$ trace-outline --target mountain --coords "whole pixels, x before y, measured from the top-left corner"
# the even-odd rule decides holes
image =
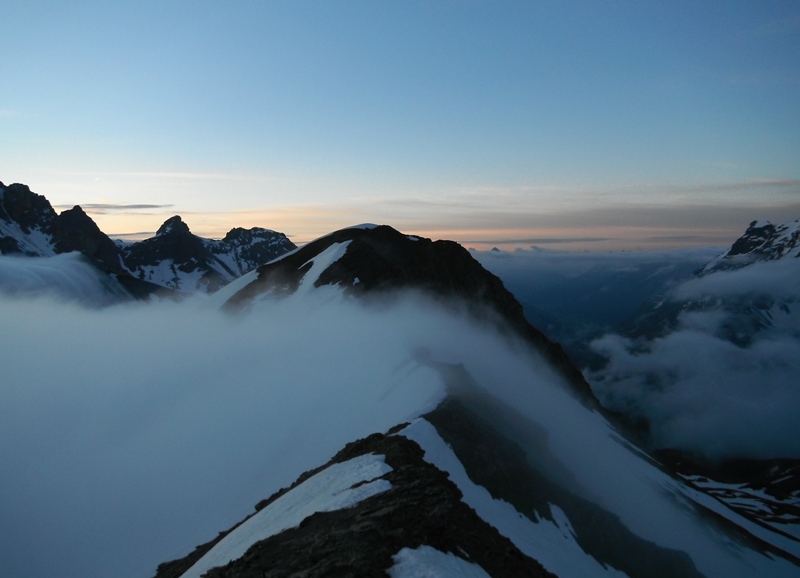
[[[527,322],[521,305],[497,277],[486,270],[460,245],[451,241],[433,241],[423,237],[405,235],[388,226],[380,226],[368,224],[340,230],[312,242],[278,260],[261,266],[242,288],[228,299],[226,307],[235,310],[264,295],[288,295],[311,287],[340,286],[345,295],[363,298],[385,298],[400,290],[412,290],[424,293],[449,306],[464,307],[471,315],[496,317],[530,343],[571,381],[580,398],[593,407],[599,407],[587,383],[561,347]]]
[[[772,261],[788,258],[800,258],[800,219],[795,221],[775,225],[767,221],[763,222],[755,221],[751,222],[744,234],[734,242],[731,248],[709,263],[701,270],[701,274],[723,270],[737,269],[759,261]]]
[[[5,255],[22,255],[32,257],[46,257],[73,252],[80,253],[99,270],[110,275],[122,290],[138,298],[146,298],[153,294],[188,293],[199,291],[213,292],[259,265],[267,262],[296,247],[284,234],[262,228],[232,229],[221,241],[194,236],[178,215],[168,219],[152,238],[133,243],[113,242],[79,206],[57,214],[45,197],[32,192],[26,185],[14,184],[7,186],[0,183],[0,252]]]
[[[329,312],[342,307],[349,325],[340,326],[342,340],[360,334],[359,310],[372,317],[399,310],[393,325],[384,325],[386,343],[394,343],[396,330],[411,348],[409,360],[386,370],[390,388],[380,381],[373,384],[379,391],[415,390],[432,375],[443,388],[437,401],[422,403],[403,421],[358,440],[343,440],[339,453],[257,503],[254,513],[183,558],[159,565],[157,578],[296,576],[442,575],[447,576],[797,576],[800,571],[800,540],[783,530],[740,515],[699,484],[672,471],[629,442],[586,393],[564,354],[524,320],[518,301],[457,244],[404,235],[389,227],[368,225],[342,230],[317,240],[240,278],[222,291],[225,309],[244,319],[261,318],[263,308],[299,308],[326,319]],[[305,349],[300,353],[305,365],[315,366],[322,352]],[[382,357],[381,343],[372,339],[368,355]],[[342,366],[326,356],[331,381]],[[400,328],[410,316],[418,334]],[[453,316],[467,324],[453,331]],[[359,414],[344,410],[355,421]]]
[[[715,313],[723,319],[715,329],[715,335],[743,347],[750,345],[757,337],[769,334],[774,331],[783,332],[797,325],[796,291],[795,279],[800,268],[800,219],[792,222],[777,225],[753,221],[742,236],[733,243],[731,247],[695,271],[694,276],[666,295],[652,301],[629,319],[618,326],[617,331],[634,339],[653,339],[675,331],[681,320],[698,313]]]
[[[620,327],[618,335],[607,335],[592,344],[605,362],[586,374],[603,405],[614,411],[640,435],[640,442],[679,475],[722,501],[747,518],[798,536],[796,525],[800,520],[800,446],[786,441],[797,438],[796,411],[800,396],[796,381],[800,354],[800,259],[800,220],[781,224],[754,221],[731,247],[696,270],[695,274]]]
[[[121,245],[118,254],[123,267],[134,277],[182,292],[213,292],[260,265],[296,248],[283,234],[261,228],[244,229],[234,228],[221,240],[206,239],[193,235],[180,216],[174,216],[164,222],[154,237],[139,242]]]
[[[125,307],[88,312],[54,300],[0,296],[0,361],[4,378],[0,393],[0,532],[0,566],[10,578],[137,576],[177,577],[354,576],[464,576],[795,577],[800,575],[800,534],[795,513],[797,471],[790,460],[750,463],[685,462],[685,453],[668,446],[642,446],[605,410],[564,350],[528,322],[518,299],[459,244],[407,235],[387,226],[363,225],[338,231],[271,259],[258,250],[281,242],[268,231],[234,230],[220,242],[196,237],[179,217],[169,219],[152,239],[132,244],[109,242],[78,207],[57,216],[45,199],[18,185],[0,188],[0,243],[6,253],[0,273],[28,282],[64,284],[63,272],[89,269],[107,280],[126,279],[168,290],[200,293],[195,300],[148,300]],[[759,263],[703,276],[702,283],[719,275],[763,275]],[[785,258],[766,266],[770,285],[784,287],[772,272]],[[758,441],[768,428],[752,428],[747,437]],[[43,269],[31,277],[31,262]]]

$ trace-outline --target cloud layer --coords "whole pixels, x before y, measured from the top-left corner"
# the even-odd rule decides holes
[[[437,402],[444,393],[438,374],[414,361],[414,351],[448,341],[454,335],[482,334],[467,322],[421,301],[405,302],[370,310],[341,298],[339,291],[321,289],[299,299],[259,303],[248,314],[233,317],[218,312],[209,300],[110,307],[90,310],[49,299],[0,299],[0,364],[3,368],[3,385],[0,389],[0,533],[0,558],[8,575],[17,578],[86,576],[132,578],[153,575],[157,563],[179,557],[247,514],[256,502],[293,481],[302,472],[323,463],[348,442],[407,420]]]
[[[594,389],[604,403],[610,407],[648,420],[652,426],[653,443],[658,447],[676,447],[718,457],[800,457],[800,422],[796,419],[800,404],[800,314],[796,288],[800,285],[800,271],[790,262],[756,263],[737,271],[722,271],[689,281],[676,289],[672,298],[728,302],[735,300],[739,308],[726,310],[722,306],[682,315],[677,330],[665,336],[648,342],[633,342],[616,335],[607,335],[594,342],[593,347],[610,359],[609,366],[591,377]],[[726,339],[722,328],[753,312],[741,309],[743,304],[749,307],[758,301],[762,304],[756,312],[769,326],[753,334],[752,343],[746,347],[737,346]]]

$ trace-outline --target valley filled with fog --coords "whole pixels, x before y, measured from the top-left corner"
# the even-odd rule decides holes
[[[646,419],[650,424],[653,448],[681,448],[713,458],[749,458],[800,457],[800,423],[796,418],[800,402],[800,288],[800,269],[794,259],[756,262],[737,270],[718,271],[698,278],[694,273],[724,250],[717,248],[651,253],[570,254],[545,251],[488,252],[472,253],[486,268],[500,276],[525,307],[530,322],[551,329],[552,337],[562,342],[581,367],[604,406],[632,417]],[[705,299],[704,308],[677,312],[675,325],[654,335],[639,326],[660,309]],[[758,328],[749,317],[742,322],[742,312],[721,306],[722,302],[733,302],[749,315],[758,315]],[[739,343],[734,343],[736,330],[741,333]]]

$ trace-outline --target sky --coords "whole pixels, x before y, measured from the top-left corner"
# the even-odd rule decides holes
[[[800,11],[797,1],[558,2],[554,1],[260,2],[98,1],[70,2],[6,0],[3,5],[4,30],[0,58],[0,181],[25,183],[61,210],[80,204],[108,235],[147,238],[171,215],[180,214],[195,234],[218,239],[234,226],[259,226],[282,231],[299,244],[341,227],[364,222],[390,224],[404,232],[451,239],[476,247],[542,246],[570,250],[654,249],[731,244],[753,219],[788,221],[800,217]]]

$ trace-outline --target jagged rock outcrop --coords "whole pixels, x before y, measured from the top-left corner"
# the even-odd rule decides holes
[[[71,209],[63,211],[55,220],[52,228],[54,243],[54,248],[57,253],[65,253],[75,251],[83,253],[101,270],[111,273],[121,273],[122,269],[119,257],[119,250],[117,246],[78,205]]]
[[[755,221],[751,222],[744,234],[734,242],[729,250],[703,268],[703,272],[740,267],[754,261],[768,261],[791,257],[800,258],[800,219],[789,223],[773,224],[768,221],[764,222]]]

